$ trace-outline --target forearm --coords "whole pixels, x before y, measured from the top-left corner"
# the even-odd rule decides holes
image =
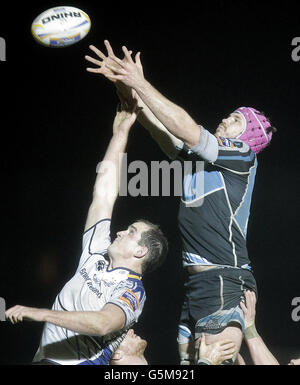
[[[97,176],[94,188],[94,198],[97,194],[101,197],[105,197],[108,192],[111,199],[116,199],[119,191],[120,171],[122,164],[120,161],[125,151],[128,137],[128,131],[124,130],[125,131],[120,131],[114,134],[110,142],[105,155],[102,161],[99,165],[97,171]]]
[[[266,346],[264,342],[260,336],[247,340],[246,341],[250,354],[254,364],[257,365],[279,365],[279,363]]]
[[[75,311],[70,312],[62,311],[57,311],[49,310],[45,309],[43,318],[44,322],[48,322],[63,328],[85,335],[98,336],[102,336],[112,331],[109,328],[109,320],[99,312],[87,311],[83,312]]]
[[[125,100],[128,108],[136,101],[137,101],[140,112],[138,116],[138,120],[141,125],[149,132],[152,137],[157,143],[165,154],[172,159],[175,158],[178,151],[176,148],[181,142],[181,140],[175,137],[172,133],[168,131],[166,127],[162,124],[148,107],[137,94],[136,91],[120,82],[115,82],[117,92],[121,100]]]
[[[141,111],[138,118],[139,123],[148,131],[151,136],[156,142],[164,153],[170,158],[175,159],[178,152],[177,147],[182,141],[176,137],[169,131],[166,128],[156,117],[152,112],[140,99],[139,106],[143,107]]]
[[[101,311],[57,311],[48,309],[27,307],[19,305],[14,306],[6,311],[6,318],[14,324],[19,322],[26,321],[47,322],[78,333],[86,335],[99,335],[101,336],[120,329],[124,323],[124,316],[121,310],[115,306],[107,304]]]
[[[200,137],[200,129],[196,123],[185,110],[175,104],[166,98],[148,82],[145,80],[139,83],[135,88],[136,91],[143,102],[170,133],[180,140],[181,140],[190,148],[197,144]]]
[[[122,110],[117,112],[113,126],[113,134],[102,162],[99,163],[97,167],[97,176],[94,186],[92,202],[90,206],[85,226],[85,230],[89,228],[102,219],[107,218],[111,218],[114,205],[120,190],[120,181],[122,168],[126,146],[130,129],[136,118],[136,113],[129,113]]]
[[[257,332],[254,322],[247,327],[246,326],[244,337],[245,335],[245,340],[254,364],[257,365],[280,365],[276,359],[272,354],[265,344],[263,340]]]

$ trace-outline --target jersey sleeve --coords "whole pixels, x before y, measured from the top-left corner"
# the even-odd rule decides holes
[[[142,312],[144,304],[146,297],[144,288],[140,280],[133,279],[127,279],[126,281],[122,281],[114,290],[108,303],[111,303],[121,308],[125,314],[126,319],[125,326],[126,328],[137,322],[138,319]]]
[[[189,159],[192,160],[190,156],[193,156],[199,160],[199,158],[210,163],[216,161],[218,154],[218,142],[217,138],[208,131],[201,126],[199,126],[200,130],[200,137],[199,141],[195,146],[190,149],[181,141],[176,147],[178,151],[178,159],[185,160]]]
[[[177,159],[184,161],[206,161],[211,164],[230,171],[240,173],[249,173],[249,170],[254,166],[256,159],[256,155],[247,144],[240,140],[236,139],[230,139],[210,134],[205,141],[206,145],[199,143],[191,149],[183,143],[181,144]],[[209,133],[202,128],[202,132]],[[215,140],[212,139],[213,136]]]
[[[80,259],[78,268],[82,267],[85,262],[93,255],[103,255],[107,253],[108,248],[111,243],[110,233],[111,219],[103,219],[90,228],[84,232],[82,242],[82,253]]]

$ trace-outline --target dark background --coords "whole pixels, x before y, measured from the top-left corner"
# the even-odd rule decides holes
[[[96,166],[103,156],[110,137],[117,100],[113,85],[106,79],[86,72],[87,64],[83,56],[90,53],[88,47],[91,43],[104,50],[103,40],[108,39],[119,56],[123,44],[135,52],[140,51],[146,79],[167,97],[187,110],[195,120],[213,132],[221,119],[241,105],[252,106],[266,112],[278,130],[271,147],[260,155],[248,234],[248,247],[260,294],[257,306],[257,328],[282,365],[300,353],[300,324],[291,320],[292,298],[300,297],[299,280],[300,276],[298,206],[299,88],[300,63],[292,60],[292,39],[300,34],[300,12],[291,1],[268,2],[216,0],[176,2],[172,4],[148,1],[106,5],[102,2],[82,1],[54,2],[50,1],[28,2],[20,8],[14,4],[2,6],[0,36],[6,39],[7,51],[6,62],[0,62],[1,89],[1,161],[2,225],[0,285],[0,296],[6,299],[7,308],[19,304],[36,307],[51,307],[55,296],[75,271],[80,253],[82,233],[96,175]],[[180,246],[176,228],[177,198],[126,197],[117,200],[113,220],[113,234],[137,218],[143,217],[160,224],[170,241],[170,252],[167,261],[160,270],[144,278],[148,300],[135,332],[148,340],[147,357],[151,364],[177,364],[177,325],[182,297],[183,272],[181,267]],[[31,36],[30,27],[34,18],[43,11],[57,5],[77,6],[89,14],[93,27],[88,36],[76,45],[61,49],[51,49],[38,45]],[[43,325],[36,323],[11,324],[0,322],[0,364],[20,364],[30,362],[38,346]],[[166,158],[141,125],[136,124],[131,132],[128,148],[128,162],[137,159],[147,162]]]

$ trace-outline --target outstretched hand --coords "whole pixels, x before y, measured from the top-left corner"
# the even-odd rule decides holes
[[[6,311],[6,316],[7,320],[14,324],[24,321],[37,321],[41,322],[44,321],[45,311],[46,313],[47,309],[43,309],[27,307],[19,305],[16,305]]]
[[[116,56],[115,55],[109,41],[105,40],[104,43],[107,51],[107,55],[106,55],[100,50],[91,44],[89,47],[96,55],[97,59],[92,57],[88,55],[85,56],[85,59],[91,63],[96,65],[97,67],[93,68],[89,67],[88,66],[87,71],[92,73],[101,74],[108,78],[109,75],[113,75],[113,72],[106,66],[111,65],[117,65],[113,59],[111,58]],[[115,82],[115,79],[111,81]]]
[[[85,59],[91,63],[92,63],[99,67],[94,68],[88,67],[87,70],[89,72],[103,75],[110,80],[115,83],[119,81],[123,84],[129,87],[134,88],[144,80],[143,70],[140,58],[140,51],[135,56],[135,60],[134,62],[131,56],[133,51],[129,51],[125,46],[121,47],[124,54],[124,58],[122,60],[117,57],[114,53],[109,41],[105,40],[104,42],[107,52],[107,56],[101,51],[93,45],[90,46],[90,49],[97,55],[98,59],[89,56],[85,56]]]

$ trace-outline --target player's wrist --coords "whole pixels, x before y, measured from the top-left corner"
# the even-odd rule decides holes
[[[245,329],[244,334],[245,339],[247,340],[258,337],[259,335],[256,329],[255,323],[253,321],[252,323],[248,325]]]

